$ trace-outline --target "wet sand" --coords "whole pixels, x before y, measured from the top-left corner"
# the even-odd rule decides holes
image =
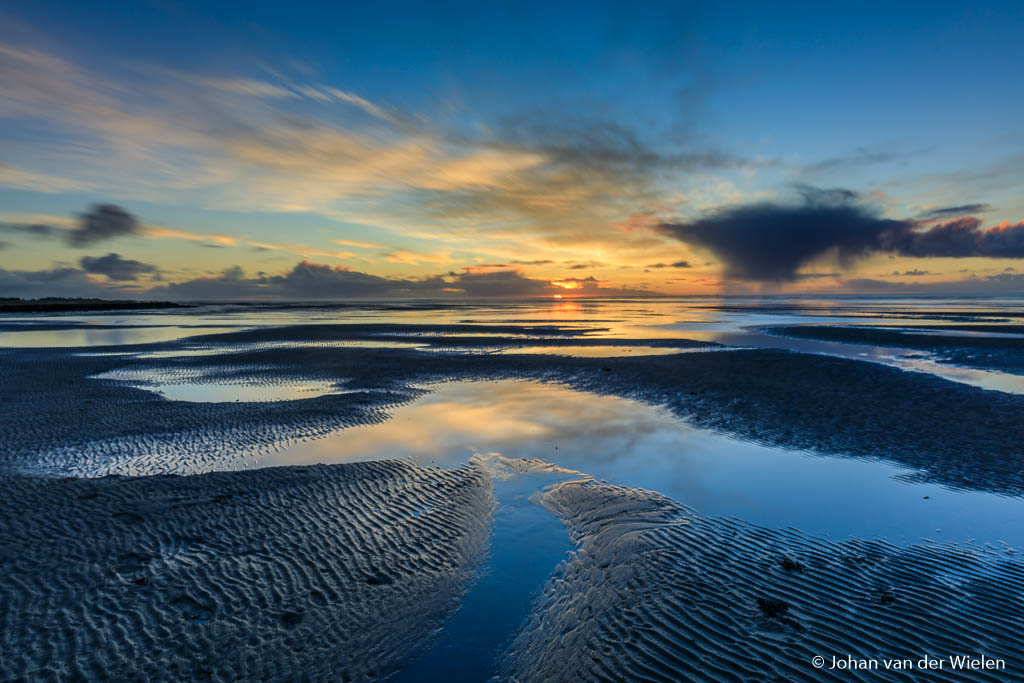
[[[475,579],[474,571],[486,555],[493,507],[490,479],[477,467],[437,470],[394,461],[195,475],[76,480],[13,476],[0,481],[5,514],[0,519],[0,565],[5,579],[0,586],[0,634],[3,644],[0,679],[61,680],[370,680],[391,674],[423,649]]]
[[[1003,657],[1010,671],[1023,671],[1024,566],[1012,548],[982,543],[891,542],[870,536],[835,539],[802,530],[764,527],[725,515],[707,515],[661,493],[594,480],[577,453],[571,470],[550,461],[483,454],[462,465],[441,453],[442,469],[411,459],[269,468],[288,446],[386,422],[399,410],[451,381],[523,380],[639,402],[701,429],[770,447],[801,450],[810,457],[884,461],[900,467],[908,479],[980,494],[1020,498],[1023,494],[1024,396],[972,387],[930,375],[851,359],[770,349],[730,349],[680,337],[607,336],[598,325],[323,324],[233,330],[142,344],[0,349],[0,430],[5,435],[0,457],[0,564],[8,580],[1,589],[0,639],[5,649],[0,678],[292,679],[367,680],[389,676],[415,661],[425,675],[437,675],[451,648],[473,633],[472,616],[510,587],[480,579],[482,566],[499,576],[529,546],[511,516],[495,526],[496,481],[509,511],[529,503],[564,522],[574,549],[561,565],[530,574],[549,579],[530,607],[531,587],[515,587],[519,607],[476,653],[473,668],[513,680],[810,678],[809,658],[817,654],[908,656],[960,654]],[[630,349],[620,356],[573,355],[572,347]],[[539,473],[557,474],[553,487],[523,484]],[[642,346],[687,352],[636,356]],[[489,553],[490,542],[522,544]]]
[[[922,654],[997,655],[1006,662],[1002,671],[945,671],[936,676],[942,680],[1006,680],[1006,671],[1020,671],[1024,661],[1018,635],[1023,624],[1024,565],[997,552],[951,545],[892,546],[883,542],[858,540],[836,543],[790,530],[769,530],[734,520],[704,518],[677,502],[653,492],[587,482],[567,482],[543,492],[538,501],[563,519],[579,549],[559,568],[503,662],[502,680],[829,680],[850,680],[850,671],[818,671],[808,666],[814,656],[849,653],[856,657],[920,658]],[[853,678],[865,680],[903,680],[907,674],[872,671]]]

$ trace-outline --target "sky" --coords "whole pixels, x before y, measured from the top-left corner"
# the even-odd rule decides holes
[[[527,3],[194,2],[187,0],[65,2],[13,0],[0,7],[0,297],[85,296],[182,300],[819,293],[1023,294],[1024,290],[1024,3],[1000,3]]]

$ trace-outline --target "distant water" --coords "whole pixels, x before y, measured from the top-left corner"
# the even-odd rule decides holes
[[[587,337],[614,339],[691,339],[743,347],[779,348],[883,363],[989,389],[1024,394],[1024,382],[1019,375],[940,363],[929,355],[886,347],[800,340],[765,334],[756,329],[763,326],[800,324],[915,325],[935,323],[1024,323],[1024,297],[935,297],[693,297],[650,299],[567,299],[465,303],[417,301],[332,304],[224,304],[130,314],[122,311],[81,314],[17,314],[0,316],[0,347],[79,347],[83,349],[151,343],[247,328],[296,324],[367,323],[441,324],[474,323],[524,323],[588,329]],[[600,356],[676,353],[677,349],[630,346],[508,348],[504,352],[534,352]],[[949,335],[973,333],[944,330]],[[391,342],[409,347],[413,343]],[[64,329],[51,329],[54,322]]]

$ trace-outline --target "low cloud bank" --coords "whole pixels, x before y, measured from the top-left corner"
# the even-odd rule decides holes
[[[485,272],[468,272],[416,279],[389,278],[304,261],[297,264],[287,273],[275,275],[261,273],[249,277],[237,265],[217,275],[198,278],[188,281],[157,286],[148,291],[150,297],[175,300],[291,299],[298,300],[327,299],[444,298],[526,298],[564,293],[571,290],[546,280],[530,278],[515,270],[505,270]],[[647,294],[636,290],[602,287],[599,281],[592,278],[559,280],[569,284],[572,292],[589,295],[626,296]]]
[[[147,288],[136,283],[142,275],[159,276],[156,266],[123,258],[113,253],[102,257],[82,258],[82,269],[68,267],[39,271],[12,271],[0,269],[0,297],[36,298],[49,296],[115,298],[142,298],[180,301],[389,299],[406,298],[523,298],[555,295],[618,296],[650,296],[651,293],[640,290],[606,287],[596,278],[569,278],[553,281],[530,278],[515,270],[453,273],[417,279],[386,278],[361,272],[302,261],[284,274],[259,273],[249,276],[237,265],[218,273],[181,282],[160,284]],[[91,276],[101,273],[108,281],[102,282]]]

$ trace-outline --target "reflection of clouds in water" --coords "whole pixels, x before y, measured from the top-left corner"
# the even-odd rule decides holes
[[[500,381],[451,383],[430,386],[432,393],[392,411],[392,419],[380,424],[348,428],[324,439],[296,443],[259,461],[264,466],[408,457],[421,464],[455,467],[476,456],[511,471],[519,459],[541,461],[532,465],[516,464],[517,468],[579,472],[620,485],[657,490],[710,515],[729,515],[771,528],[791,527],[834,537],[887,538],[894,542],[915,542],[941,528],[943,541],[1004,540],[1017,547],[1024,547],[1024,501],[985,493],[952,491],[935,484],[910,484],[896,478],[910,474],[908,469],[866,459],[819,456],[749,443],[691,426],[665,411],[636,401],[575,391],[553,384],[505,380]]]
[[[515,347],[500,349],[499,353],[516,354],[562,355],[576,357],[599,358],[626,356],[666,355],[691,351],[708,351],[708,348],[688,349],[665,347],[601,345],[591,346],[579,346],[564,345],[560,346],[533,346]]]
[[[0,332],[0,347],[39,348],[111,346],[117,345],[142,344],[171,341],[197,335],[236,331],[236,328],[152,327],[154,328],[126,327],[118,329],[89,329],[33,330],[29,328],[24,331],[10,332]]]
[[[1024,376],[997,371],[970,368],[943,363],[939,363],[936,359],[927,357],[931,354],[921,354],[924,358],[916,357],[912,354],[893,355],[891,362],[898,367],[907,370],[935,374],[945,378],[986,389],[995,390],[1010,393],[1024,394]]]

